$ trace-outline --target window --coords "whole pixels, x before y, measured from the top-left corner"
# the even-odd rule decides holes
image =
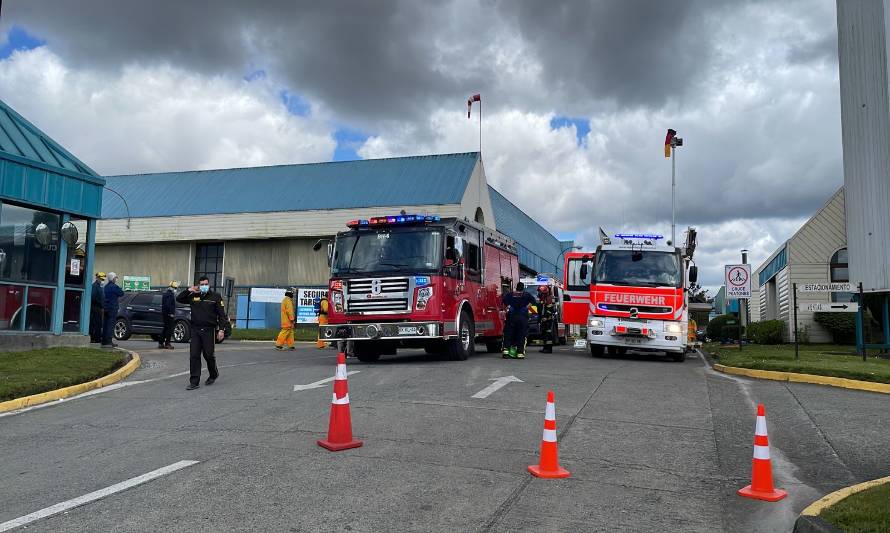
[[[831,282],[849,282],[848,253],[847,248],[843,248],[834,253],[830,261],[829,269],[830,279]],[[831,302],[852,302],[854,298],[854,293],[831,293]]]
[[[152,304],[153,295],[149,293],[139,294],[135,295],[130,305],[139,305],[146,306]]]
[[[83,292],[79,290],[66,290],[63,315],[63,331],[76,332],[80,330],[81,305]]]
[[[0,330],[20,329],[20,325],[14,324],[13,319],[19,315],[23,302],[25,287],[19,286],[2,285],[0,288]]]
[[[196,248],[195,267],[195,284],[203,276],[208,277],[211,288],[215,290],[220,286],[222,279],[224,243],[199,243]]]
[[[26,208],[4,202],[0,207],[0,278],[18,282],[35,282],[55,284],[60,240],[60,216],[54,213]]]

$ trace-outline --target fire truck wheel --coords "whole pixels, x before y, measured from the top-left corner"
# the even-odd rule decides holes
[[[451,360],[465,360],[475,352],[475,335],[474,324],[472,318],[465,310],[460,313],[459,330],[458,336],[448,340],[447,344],[448,350],[448,355]]]
[[[627,351],[627,348],[623,347],[616,347],[612,346],[608,347],[609,356],[621,356],[626,355]]]
[[[684,362],[686,358],[686,354],[684,351],[683,353],[677,354],[672,354],[671,358],[676,362]]]
[[[601,345],[590,344],[590,352],[593,357],[603,357],[605,353],[605,347]]]
[[[354,342],[354,354],[359,361],[369,363],[378,361],[381,355],[379,348],[371,341]]]

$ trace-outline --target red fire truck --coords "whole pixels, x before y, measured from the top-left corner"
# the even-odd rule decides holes
[[[581,278],[581,268],[583,263],[593,264],[595,254],[591,252],[566,252],[563,272],[564,278],[563,284],[565,291],[563,306],[563,318],[566,325],[574,325],[581,326],[587,324],[590,305],[590,282]]]
[[[501,350],[505,318],[500,303],[500,296],[518,280],[518,259],[515,243],[507,236],[467,220],[434,216],[403,214],[350,221],[345,232],[339,233],[328,248],[331,270],[328,325],[320,326],[320,337],[327,341],[352,340],[356,357],[364,362],[374,362],[382,355],[394,355],[398,348],[423,348],[429,353],[446,353],[453,360],[464,360],[474,352],[476,342],[484,343],[489,352]]]
[[[591,281],[590,311],[587,334],[590,349],[592,356],[602,356],[608,348],[609,354],[625,354],[628,349],[666,352],[677,361],[684,361],[687,349],[688,285],[697,281],[697,267],[691,264],[696,242],[696,232],[691,227],[687,234],[687,243],[683,248],[661,243],[662,235],[636,234],[619,234],[611,238],[603,236],[602,243],[597,249],[592,272],[586,261],[581,268],[581,277]]]

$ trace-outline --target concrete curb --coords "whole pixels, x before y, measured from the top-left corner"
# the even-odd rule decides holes
[[[862,491],[888,483],[890,483],[890,476],[889,476],[842,488],[829,494],[812,503],[802,511],[795,524],[793,533],[832,533],[839,532],[839,529],[819,518],[821,512],[848,497]]]
[[[0,413],[16,410],[70,397],[113,384],[118,382],[130,375],[141,365],[141,359],[136,352],[128,351],[127,353],[130,359],[125,365],[112,373],[92,381],[46,392],[15,399],[0,403]]]
[[[752,369],[728,366],[716,363],[713,366],[714,370],[729,374],[739,375],[753,378],[824,385],[848,389],[890,394],[890,384],[864,381],[819,375]]]

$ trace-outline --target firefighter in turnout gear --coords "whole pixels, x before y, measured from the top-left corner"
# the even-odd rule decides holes
[[[516,286],[516,291],[503,295],[502,302],[507,310],[507,321],[509,325],[509,338],[505,339],[503,357],[524,359],[528,328],[528,315],[535,302],[534,298],[524,291],[524,284],[520,281]]]
[[[543,343],[542,353],[552,353],[552,347],[554,343],[553,333],[556,308],[551,292],[550,287],[546,285],[538,286],[538,302],[539,324],[540,332]]]
[[[328,317],[329,305],[328,301],[327,296],[322,296],[318,302],[318,322],[319,326],[328,325]],[[326,346],[326,344],[321,338],[319,334],[316,345],[318,349],[324,349]]]
[[[286,348],[290,350],[295,350],[294,341],[294,325],[295,317],[293,297],[294,293],[292,289],[287,289],[281,303],[280,312],[281,329],[276,341],[275,348],[278,350],[283,350]]]

